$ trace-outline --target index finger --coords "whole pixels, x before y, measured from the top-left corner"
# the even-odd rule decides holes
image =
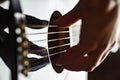
[[[54,21],[54,23],[52,24],[58,25],[60,27],[68,27],[80,19],[80,13],[79,15],[80,11],[79,12],[80,8],[79,10],[80,4],[80,0],[77,5],[70,11],[63,16]]]

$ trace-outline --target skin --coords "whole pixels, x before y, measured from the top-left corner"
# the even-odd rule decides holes
[[[103,62],[108,55],[111,50],[116,42],[115,34],[116,32],[116,27],[115,25],[117,20],[118,14],[118,1],[116,0],[80,0],[76,6],[69,12],[55,21],[54,20],[54,24],[59,26],[60,27],[68,27],[72,24],[81,19],[82,20],[82,24],[80,33],[80,40],[78,44],[70,48],[63,54],[61,56],[58,60],[56,64],[57,65],[72,71],[88,71],[88,72],[92,71],[99,65]]]

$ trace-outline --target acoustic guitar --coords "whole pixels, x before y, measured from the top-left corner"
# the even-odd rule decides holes
[[[73,42],[72,32],[70,28],[61,28],[57,26],[52,24],[53,22],[53,21],[62,16],[60,13],[61,12],[56,11],[52,14],[49,25],[30,25],[33,26],[35,29],[36,27],[35,32],[30,30],[35,30],[33,29],[25,29],[25,17],[22,13],[22,11],[20,7],[19,0],[10,0],[11,6],[12,12],[13,10],[13,14],[12,16],[14,17],[13,20],[15,23],[9,27],[10,43],[10,48],[12,55],[12,66],[11,70],[12,74],[11,80],[81,80],[79,79],[86,80],[87,78],[86,73],[77,72],[69,71],[59,66],[55,65],[56,63],[56,62],[60,56],[61,55],[70,47],[74,45]],[[39,36],[36,35],[40,35],[41,36]],[[30,33],[27,32],[29,31]],[[45,31],[47,32],[44,32]]]

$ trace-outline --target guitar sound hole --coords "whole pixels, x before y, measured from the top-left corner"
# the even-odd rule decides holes
[[[69,35],[69,28],[65,28],[55,27],[49,27],[48,32],[51,33],[55,33],[53,34],[48,34],[48,42],[49,54],[53,56],[50,56],[51,62],[54,69],[57,73],[61,73],[63,70],[63,68],[59,66],[56,66],[56,62],[59,58],[61,54],[62,54],[64,50],[67,50],[70,46],[70,42],[69,38],[70,40]],[[60,13],[61,12],[55,11],[52,15],[50,21],[49,25],[50,23],[50,25],[54,25],[53,22],[57,19],[62,16]]]

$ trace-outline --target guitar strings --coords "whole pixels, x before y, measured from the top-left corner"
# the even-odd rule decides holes
[[[62,37],[64,38],[52,39],[48,40],[48,42],[56,41],[61,40],[70,39],[70,37]]]
[[[66,44],[57,46],[49,47],[48,50],[61,47],[70,46],[70,43],[68,43]],[[48,42],[50,42],[60,40],[70,39],[70,37],[64,37],[66,38],[54,39],[48,40]],[[31,53],[35,53],[43,51],[46,51],[46,49],[39,49],[37,50],[30,50]],[[29,45],[28,47],[30,47]],[[53,52],[53,54],[54,54],[54,53]]]
[[[70,43],[62,45],[51,47],[49,47],[48,50],[61,47],[65,46],[63,47],[68,46],[70,46]],[[32,50],[30,50],[31,53],[35,53],[39,52],[46,51],[46,48],[44,49]]]
[[[41,29],[42,28],[46,28],[49,27],[47,28],[52,27],[57,27],[59,26],[57,25],[42,25],[36,24],[38,25],[28,25],[32,28],[40,29],[39,28]],[[58,27],[60,28],[70,28],[68,27]]]
[[[66,52],[66,50],[64,50],[62,51],[56,52],[51,54],[47,53],[49,55],[42,56],[42,58],[44,58],[54,56],[58,54],[60,54]],[[40,50],[35,51],[37,50],[33,50],[29,53],[33,53],[41,51],[46,51],[46,49],[38,49]],[[64,47],[67,46],[66,44]]]
[[[64,33],[69,33],[71,31],[59,31],[57,32],[44,32],[32,33],[26,33],[26,35],[32,35],[45,34],[51,34]]]
[[[44,32],[30,33],[26,33],[26,35],[34,35],[45,34],[49,34],[47,35],[52,34],[61,34],[68,33],[71,31],[67,30],[66,31],[62,31],[52,32]],[[34,28],[38,28],[37,29],[42,27],[43,28],[50,27],[54,28],[52,27],[58,27],[57,25],[30,25],[30,27]],[[68,43],[66,44],[57,46],[49,47],[48,50],[57,48],[61,47],[65,46],[63,47],[68,46],[70,46],[70,43]],[[70,39],[70,37],[62,37],[64,38],[51,39],[47,41],[49,42],[61,40]],[[37,50],[30,50],[30,52],[34,53],[42,51],[46,51],[46,49],[39,49]],[[66,50],[58,52],[50,54],[49,55],[50,57],[51,56],[65,52]],[[43,39],[41,40],[36,40],[31,42],[38,42],[43,41],[48,39]],[[60,28],[69,28],[67,27],[59,27]],[[47,56],[43,56],[43,57],[47,57],[48,56],[47,54]]]
[[[70,39],[70,37],[65,37],[65,38],[53,39],[47,41],[49,42],[61,40],[63,40],[67,39],[65,40]],[[67,44],[57,46],[49,47],[48,49],[51,49],[61,47],[70,45],[70,43],[65,43]],[[32,52],[34,52],[32,53],[43,51],[47,49],[40,49],[41,50],[37,49],[39,50],[29,50]],[[41,41],[41,40],[40,39],[40,41]],[[32,42],[33,42],[33,41],[32,40]],[[30,45],[29,46],[30,48]]]
[[[69,37],[63,37],[63,38],[51,39],[47,41],[50,42],[61,40],[66,40],[71,38]],[[34,40],[31,42],[37,42],[46,41],[48,39],[42,39],[38,40]]]
[[[63,33],[69,33],[69,31],[60,31],[58,32],[50,32],[47,34],[52,34]],[[48,33],[46,32],[43,32],[39,33],[26,33],[26,35],[31,35],[42,34],[46,34]],[[67,38],[63,38],[59,39],[61,38],[57,39],[52,39],[54,40],[50,39],[52,40],[48,40],[48,42],[58,40],[67,39],[71,37],[65,37]],[[41,40],[35,40],[31,42],[35,42],[44,41],[48,39],[39,39]]]
[[[61,34],[59,33],[63,34],[66,33],[64,34],[71,32],[69,31],[58,31],[60,32],[56,31],[58,32],[44,32],[32,33],[26,33],[26,35],[29,35],[27,36],[32,35],[45,34]],[[41,40],[36,40],[32,42],[34,42],[43,41],[48,39],[43,39]]]
[[[43,56],[39,59],[43,58],[41,59],[45,58],[57,55],[58,54],[60,54],[66,52],[66,50],[65,50],[51,54],[48,53],[48,55]]]
[[[57,46],[47,48],[50,49],[48,50],[52,49],[61,47],[70,45],[70,43],[66,44]]]

